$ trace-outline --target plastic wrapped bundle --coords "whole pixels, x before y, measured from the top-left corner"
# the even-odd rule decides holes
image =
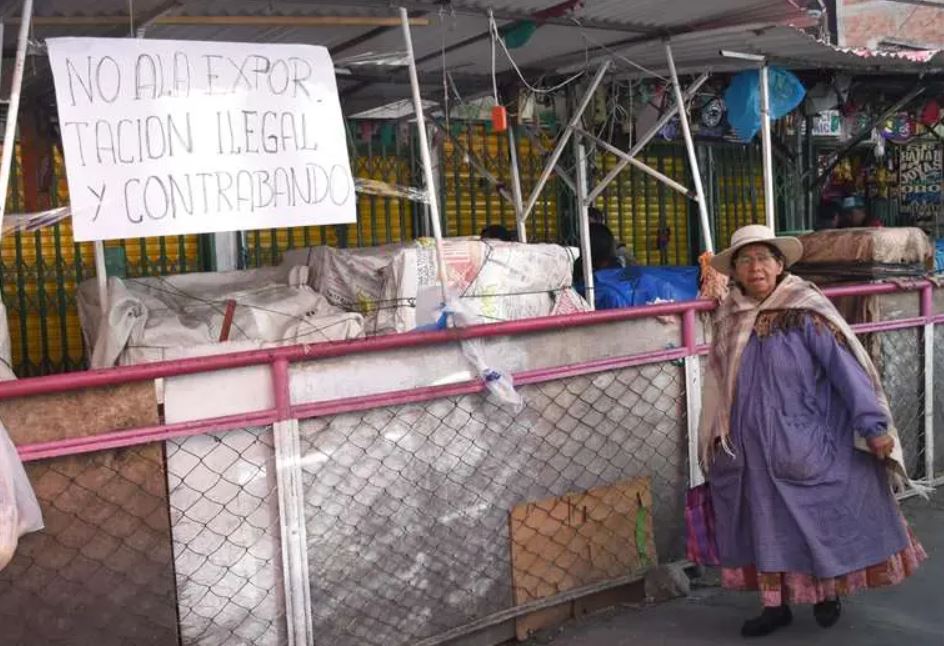
[[[308,286],[308,270],[304,267],[287,270],[280,268],[131,279],[109,278],[109,308],[106,326],[102,326],[97,284],[94,280],[83,282],[78,293],[79,313],[87,345],[93,349],[91,367],[105,367],[120,363],[126,365],[175,358],[185,348],[190,357],[219,352],[228,302],[235,303],[226,349],[234,351],[273,346],[355,338],[363,335],[363,317],[334,306]]]
[[[490,240],[452,239],[444,241],[449,291],[461,300],[473,319],[480,323],[523,319],[589,309],[584,300],[572,290],[572,254],[564,247],[547,244],[523,244]],[[375,328],[368,327],[368,335],[410,331],[419,324],[431,322],[421,313],[418,321],[418,303],[422,311],[424,299],[441,300],[435,247],[431,239],[421,239],[414,245],[399,251],[384,272],[383,308],[378,311]]]
[[[792,272],[818,283],[826,284],[921,276],[933,269],[934,249],[926,234],[919,228],[861,228],[827,230],[800,236],[805,250],[802,260],[793,267]]]

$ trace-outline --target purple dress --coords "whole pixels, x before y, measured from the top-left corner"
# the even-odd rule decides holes
[[[720,449],[709,471],[709,481],[716,514],[717,541],[723,567],[756,566],[757,571],[805,573],[820,578],[836,577],[880,563],[909,546],[909,538],[882,464],[875,456],[853,448],[853,432],[866,438],[882,434],[888,425],[866,373],[824,320],[811,312],[795,311],[763,312],[743,353],[732,413],[730,440],[734,458]]]

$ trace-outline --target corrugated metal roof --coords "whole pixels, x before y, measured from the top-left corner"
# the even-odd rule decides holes
[[[666,66],[660,38],[670,33],[679,71],[692,72],[710,68],[720,72],[743,68],[745,63],[721,59],[720,48],[767,55],[774,62],[796,69],[838,68],[864,72],[910,72],[942,69],[940,54],[918,63],[899,54],[867,56],[826,45],[783,23],[808,24],[809,15],[790,0],[581,0],[572,11],[541,25],[524,47],[512,50],[512,56],[530,80],[537,81],[543,73],[568,73],[615,53],[662,75]],[[492,7],[500,25],[509,25],[512,19],[559,5],[561,0],[455,0],[446,8],[436,0],[401,0],[415,15],[423,17],[430,24],[413,28],[414,49],[431,98],[442,92],[431,84],[442,72],[442,51],[445,46],[446,67],[456,78],[463,93],[480,91],[491,70],[487,12]],[[403,51],[400,28],[365,25],[322,26],[227,24],[153,24],[145,31],[148,38],[321,44],[330,48],[336,59]],[[389,0],[356,0],[325,2],[294,0],[198,0],[174,3],[167,0],[132,0],[136,24],[152,16],[265,16],[290,18],[299,16],[396,17],[396,9]],[[128,14],[128,0],[36,0],[36,17],[112,17],[103,25],[34,25],[34,39],[63,35],[126,35],[130,29],[119,20]],[[344,101],[361,108],[408,96],[406,78],[401,69],[382,77],[363,74],[341,81]],[[495,67],[499,73],[509,73],[512,67],[499,48]],[[0,10],[16,16],[20,0],[0,0]],[[617,58],[615,70],[638,74],[638,70]],[[6,29],[5,47],[13,47],[16,29]]]
[[[787,0],[691,0],[684,2],[669,2],[665,0],[584,0],[574,12],[579,19],[590,22],[611,25],[615,28],[635,26],[655,31],[707,24],[717,25],[722,24],[793,20],[805,16],[806,12]],[[453,4],[486,12],[490,6],[496,13],[531,12],[558,4],[560,0],[550,2],[535,0],[515,1],[473,0],[456,0]]]
[[[696,32],[673,37],[671,41],[674,58],[679,71],[692,73],[708,69],[716,71],[732,71],[746,68],[745,62],[724,58],[720,54],[721,49],[765,56],[773,63],[796,70],[837,69],[860,73],[911,73],[944,71],[944,56],[939,52],[882,52],[842,49],[818,40],[799,30],[788,26],[755,25],[750,27],[729,28]],[[635,76],[640,73],[619,59],[623,57],[659,73],[666,73],[665,49],[648,43],[625,47],[614,47],[606,56],[616,55],[616,67]],[[581,62],[560,69],[565,73],[583,67],[585,63]]]

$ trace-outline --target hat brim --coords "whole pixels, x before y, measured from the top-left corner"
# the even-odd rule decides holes
[[[785,268],[790,267],[801,259],[803,254],[803,247],[801,241],[794,237],[778,237],[774,238],[746,240],[719,253],[711,258],[710,265],[717,271],[730,276],[734,275],[732,260],[736,253],[743,247],[755,244],[766,244],[776,248],[783,254]]]

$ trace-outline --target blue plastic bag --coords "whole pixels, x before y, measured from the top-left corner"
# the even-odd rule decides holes
[[[727,109],[727,119],[737,137],[746,142],[751,140],[761,128],[759,70],[746,70],[734,76],[725,92],[724,99]],[[786,116],[802,102],[806,92],[805,88],[793,73],[777,67],[769,67],[768,74],[771,119],[775,120]]]
[[[649,304],[659,301],[683,301],[697,299],[699,268],[686,266],[678,267],[652,267],[634,266],[626,268],[617,268],[594,271],[594,296],[596,310],[622,308]],[[585,290],[582,283],[574,286],[580,294],[585,295]]]

